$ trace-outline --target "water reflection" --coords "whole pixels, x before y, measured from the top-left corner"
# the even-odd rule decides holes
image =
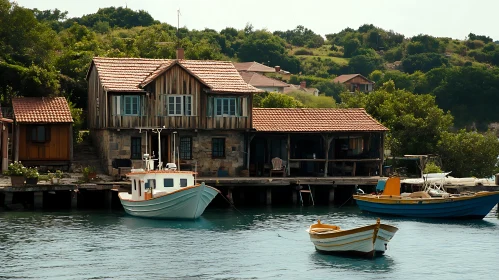
[[[355,271],[360,272],[374,273],[385,272],[390,272],[395,268],[396,264],[394,260],[390,256],[386,255],[380,256],[373,259],[365,259],[353,257],[330,255],[320,253],[316,251],[310,255],[310,260],[316,265],[321,267]]]
[[[395,223],[416,222],[420,223],[424,223],[436,225],[447,225],[479,228],[498,227],[497,223],[490,222],[499,219],[499,217],[495,216],[493,212],[491,212],[483,219],[470,220],[462,219],[448,219],[426,218],[403,217],[393,216],[389,216],[363,212],[361,215],[367,218],[375,219],[378,217],[380,217],[382,221],[389,221]]]

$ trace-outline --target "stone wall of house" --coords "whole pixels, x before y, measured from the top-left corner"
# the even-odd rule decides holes
[[[89,133],[90,136],[92,141],[92,144],[97,150],[98,155],[101,162],[101,164],[105,171],[108,171],[106,167],[107,166],[108,150],[108,146],[104,144],[108,142],[108,132],[107,130],[95,129],[91,129]],[[78,150],[74,150],[74,153],[78,153]]]
[[[232,131],[201,131],[197,133],[179,133],[176,144],[179,147],[180,137],[185,136],[192,136],[192,160],[180,160],[181,163],[189,164],[192,168],[192,170],[196,169],[200,176],[217,176],[217,172],[219,169],[227,171],[229,176],[240,176],[240,171],[244,168],[245,150],[245,140],[244,133]],[[219,138],[225,138],[225,158],[219,159],[212,159],[212,140],[214,137]]]
[[[137,130],[123,130],[119,131],[115,130],[95,130],[91,131],[92,139],[94,144],[97,148],[101,159],[103,168],[110,174],[112,173],[112,163],[113,159],[131,159],[131,137],[142,137],[141,145],[142,152],[144,154],[146,142],[145,133],[141,133]],[[138,160],[132,160],[132,166],[137,168],[142,167],[143,163],[139,158]]]
[[[180,138],[184,136],[188,136],[192,137],[192,160],[179,159],[179,154],[176,155],[176,163],[181,162],[180,170],[184,166],[189,166],[191,170],[197,170],[200,176],[218,176],[217,171],[220,169],[228,172],[227,176],[239,176],[245,164],[245,138],[244,133],[231,131],[202,131],[196,132],[178,131],[175,140],[177,151],[180,146]],[[112,174],[112,163],[113,159],[129,159],[131,156],[131,137],[141,137],[141,154],[145,153],[146,149],[146,138],[145,133],[141,133],[137,130],[91,130],[91,134],[93,142],[98,151],[103,167],[109,174]],[[214,137],[219,138],[225,138],[225,158],[212,159],[212,140]],[[132,165],[136,168],[142,167],[144,163],[140,160],[132,160]],[[166,137],[170,133],[163,130],[162,137]],[[170,137],[170,146],[173,147],[173,137]],[[173,150],[172,148],[170,158],[173,159]],[[165,165],[167,160],[163,159]],[[152,134],[148,134],[149,138]]]

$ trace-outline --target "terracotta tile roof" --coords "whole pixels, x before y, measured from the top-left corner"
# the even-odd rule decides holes
[[[183,60],[155,59],[133,58],[111,58],[97,57],[93,59],[93,63],[96,67],[100,79],[104,87],[107,91],[128,92],[145,92],[142,88],[171,67],[177,64],[197,78],[213,92],[220,93],[255,93],[263,91],[245,83],[231,62],[221,61]]]
[[[249,84],[255,87],[289,87],[290,85],[286,83],[279,80],[270,78],[258,73],[252,72],[240,72],[240,74],[244,81]]]
[[[139,84],[162,64],[170,63],[171,60],[150,59],[136,58],[110,58],[98,57],[93,59],[93,63],[96,67],[101,82],[106,91],[143,92],[143,89],[139,88]]]
[[[371,81],[362,75],[360,74],[349,74],[345,75],[341,75],[333,79],[333,82],[336,83],[344,83],[358,76],[359,76],[365,80],[369,84],[375,84],[373,83],[375,82]]]
[[[312,108],[253,108],[253,127],[256,131],[263,132],[331,132],[354,131],[386,131],[389,130],[373,118],[363,108],[343,109],[336,109],[324,108],[320,109]]]
[[[241,62],[239,63],[233,63],[237,71],[255,72],[266,73],[276,73],[275,68],[270,67],[256,62]]]
[[[15,121],[21,123],[72,123],[73,121],[68,103],[64,97],[56,97],[52,98],[46,97],[21,97],[17,98],[13,98],[12,101]]]

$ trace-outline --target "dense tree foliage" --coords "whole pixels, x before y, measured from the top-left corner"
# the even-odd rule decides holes
[[[292,45],[301,47],[305,46],[311,48],[318,48],[324,44],[324,38],[320,35],[315,33],[311,30],[300,25],[293,30],[288,30],[283,32],[281,31],[275,31],[273,34],[278,36],[282,38]]]
[[[273,92],[269,92],[266,97],[261,100],[261,107],[266,108],[300,108],[305,106],[301,103],[301,102],[290,96],[283,94]]]
[[[435,152],[437,143],[441,132],[449,130],[452,125],[452,116],[442,110],[436,105],[434,96],[428,95],[417,95],[404,90],[396,90],[393,81],[389,81],[384,84],[382,88],[369,94],[365,94],[360,92],[352,93],[345,93],[341,94],[343,106],[357,108],[363,108],[376,119],[390,129],[389,136],[389,146],[393,154],[401,155],[406,154],[425,154]]]
[[[489,132],[484,134],[480,134],[476,132],[468,132],[463,129],[456,133],[443,132],[438,143],[438,152],[442,159],[443,166],[446,171],[452,171],[452,176],[459,177],[489,177],[497,172],[497,157],[499,154],[499,142],[495,133]]]

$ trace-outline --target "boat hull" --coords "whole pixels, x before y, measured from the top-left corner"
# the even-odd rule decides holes
[[[387,244],[392,238],[398,229],[389,225],[383,224],[377,225],[376,224],[349,230],[345,230],[329,233],[314,234],[309,231],[310,239],[314,245],[317,251],[327,254],[346,255],[364,257],[371,257],[384,254],[387,248]]]
[[[163,195],[147,200],[135,201],[123,199],[121,194],[119,194],[120,200],[124,209],[128,214],[139,217],[163,219],[195,219],[200,217],[208,205],[219,192],[213,188],[203,184],[198,186],[189,187],[173,193]]]
[[[442,218],[465,219],[483,219],[499,201],[499,192],[485,192],[483,193],[477,193],[473,195],[447,198],[428,198],[412,199],[396,197],[388,197],[369,195],[354,195],[357,204],[362,211],[379,214],[421,218]]]

